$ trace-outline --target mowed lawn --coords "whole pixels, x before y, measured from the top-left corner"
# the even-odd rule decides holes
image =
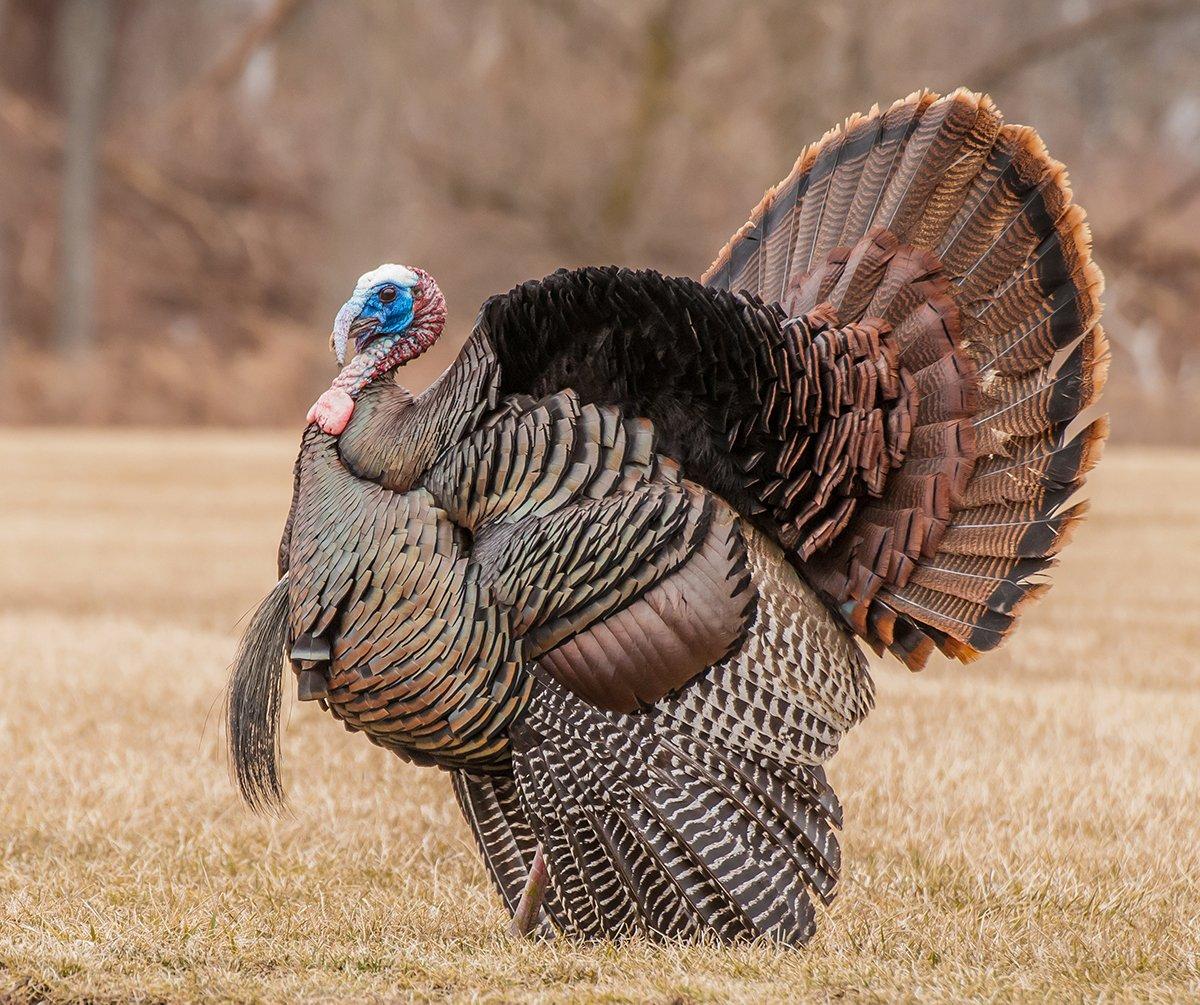
[[[228,777],[221,735],[221,693],[242,617],[273,582],[274,550],[290,492],[295,435],[6,431],[0,443],[0,1001],[55,1000],[744,1000],[1197,1000],[1200,983],[1200,455],[1160,450],[1111,450],[1093,480],[1094,513],[1065,554],[1055,587],[1006,649],[969,668],[940,664],[916,677],[892,665],[876,665],[880,706],[831,763],[830,776],[846,807],[843,885],[808,949],[530,944],[511,938],[442,773],[405,766],[310,706],[289,703],[284,751],[292,811],[280,819],[257,819],[240,805]]]

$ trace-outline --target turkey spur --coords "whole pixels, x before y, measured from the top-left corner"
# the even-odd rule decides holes
[[[1106,437],[1105,420],[1075,421],[1098,398],[1108,362],[1088,230],[1060,166],[1029,127],[1005,125],[989,98],[962,90],[945,97],[923,92],[849,121],[806,150],[698,281],[612,267],[562,271],[486,301],[460,355],[428,390],[415,397],[397,381],[398,368],[433,345],[445,323],[444,298],[423,270],[387,264],[363,276],[333,324],[332,345],[343,370],[310,410],[279,555],[279,581],[249,627],[232,675],[227,716],[237,782],[254,807],[281,801],[277,746],[282,670],[290,662],[298,695],[407,761],[444,768],[515,929],[581,938],[754,939],[803,944],[837,887],[842,810],[823,769],[847,730],[871,710],[874,695],[860,643],[920,670],[935,651],[969,662],[1005,639],[1085,509],[1075,498]]]

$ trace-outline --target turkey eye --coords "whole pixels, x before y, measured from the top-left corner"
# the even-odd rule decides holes
[[[389,304],[395,300],[397,295],[397,291],[395,287],[391,286],[387,286],[380,290],[379,297],[380,301],[385,304]]]

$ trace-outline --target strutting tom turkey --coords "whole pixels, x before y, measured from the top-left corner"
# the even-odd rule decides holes
[[[860,642],[920,670],[936,649],[965,662],[993,649],[1008,635],[1084,511],[1075,498],[1106,437],[1105,420],[1075,421],[1101,392],[1107,359],[1087,227],[1064,174],[1031,128],[1005,124],[989,98],[961,90],[944,98],[924,92],[850,120],[804,152],[699,281],[607,266],[559,272],[486,301],[461,355],[425,393],[414,397],[397,380],[399,367],[431,346],[445,323],[444,299],[424,271],[388,264],[364,276],[334,322],[333,347],[345,368],[309,412],[279,557],[280,582],[255,615],[230,682],[229,725],[238,782],[255,806],[281,799],[276,747],[283,657],[290,661],[299,695],[405,760],[445,768],[497,889],[519,927],[574,936],[805,940],[814,932],[814,903],[836,892],[842,811],[823,766],[874,701]]]

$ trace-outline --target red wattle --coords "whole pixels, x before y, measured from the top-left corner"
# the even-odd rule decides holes
[[[342,388],[332,387],[322,393],[307,414],[306,421],[310,423],[316,423],[321,430],[333,436],[340,435],[346,427],[353,413],[355,405],[353,398]]]

